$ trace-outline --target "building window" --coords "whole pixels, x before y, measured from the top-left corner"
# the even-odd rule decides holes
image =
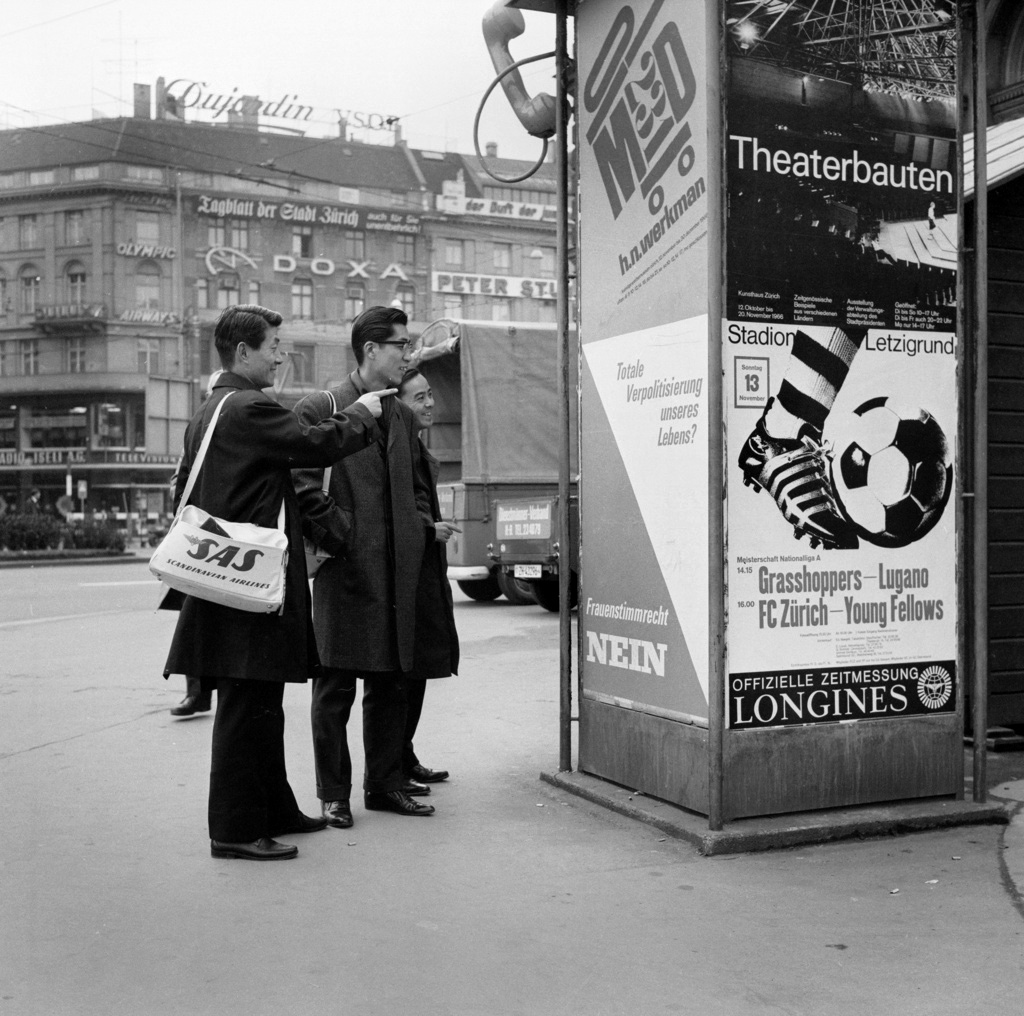
[[[315,344],[301,344],[295,343],[289,355],[292,363],[294,384],[313,384],[315,379]]]
[[[0,315],[5,315],[11,309],[8,305],[7,280],[4,274],[0,271]]]
[[[361,259],[365,257],[365,233],[361,230],[345,230],[343,234],[343,249],[345,258],[350,259]]]
[[[131,414],[130,426],[131,448],[143,451],[146,447],[146,413],[144,400],[139,399],[134,401],[129,407]]]
[[[86,369],[85,353],[86,351],[86,340],[82,337],[74,337],[68,340],[67,349],[67,369],[68,373],[84,373]]]
[[[69,245],[80,245],[88,242],[85,227],[85,213],[81,210],[70,210],[65,213],[65,243]]]
[[[34,266],[25,266],[20,275],[20,302],[21,312],[25,314],[34,314],[39,305],[41,292],[41,278]]]
[[[443,302],[443,316],[460,319],[464,316],[463,311],[464,304],[463,297],[457,294],[445,294]]]
[[[365,289],[360,283],[349,283],[346,288],[345,293],[344,318],[349,320],[353,319],[363,312],[365,308]]]
[[[38,221],[36,215],[23,215],[19,217],[19,247],[22,249],[30,249],[38,246],[39,242]]]
[[[222,247],[226,245],[226,235],[225,220],[221,217],[208,222],[207,231],[207,239],[209,247]]]
[[[51,185],[55,183],[55,171],[51,169],[49,170],[42,170],[30,171],[28,175],[28,182],[30,186]]]
[[[24,439],[28,448],[71,448],[88,446],[88,411],[86,407],[64,400],[57,399],[47,404],[24,407],[22,417]]]
[[[159,183],[163,183],[163,173],[162,169],[155,167],[132,165],[127,166],[127,175],[128,179],[142,181]]]
[[[491,319],[494,321],[507,321],[511,320],[510,309],[510,301],[505,299],[493,299],[491,302]]]
[[[72,262],[66,267],[65,277],[66,302],[73,304],[86,304],[86,273],[83,265],[77,262]]]
[[[294,257],[311,258],[313,246],[312,228],[308,226],[294,226],[292,233],[292,253]]]
[[[542,323],[554,323],[556,320],[556,306],[555,301],[547,300],[543,301],[539,301],[537,320]]]
[[[197,309],[208,309],[210,305],[209,294],[209,284],[208,280],[204,278],[196,279],[195,288]]]
[[[411,265],[415,263],[416,243],[416,237],[413,235],[398,235],[395,239],[395,248],[396,260],[402,263]]]
[[[294,279],[292,285],[292,319],[300,319],[311,320],[313,316],[313,287],[311,281],[303,279]]]
[[[238,276],[232,273],[226,273],[218,276],[217,304],[218,309],[223,309],[240,304],[240,284]]]
[[[72,180],[77,181],[95,180],[99,179],[99,165],[93,165],[91,166],[80,166],[72,168],[71,176]]]
[[[539,274],[543,277],[553,277],[555,270],[555,248],[540,248],[541,252],[541,257],[539,263]]]
[[[128,447],[127,430],[127,415],[126,406],[115,403],[101,403],[98,407],[98,436],[97,445],[102,448]]]
[[[464,243],[460,240],[445,240],[445,262],[446,266],[454,268],[462,268],[464,263]]]
[[[403,311],[411,321],[414,317],[415,305],[415,288],[407,285],[402,285],[397,288],[396,295],[396,299],[399,303]]]
[[[260,305],[261,289],[260,282],[255,280],[248,283],[248,296],[247,303]]]
[[[159,374],[159,367],[160,339],[137,339],[138,373],[149,375]]]
[[[39,351],[37,339],[24,339],[19,341],[19,348],[21,363],[21,371],[23,375],[37,375],[39,372]]]
[[[17,409],[0,409],[0,449],[15,449],[17,440]],[[0,376],[3,376],[3,343],[0,343]]]
[[[244,219],[231,219],[229,222],[228,246],[241,250],[248,250],[249,242],[249,234],[248,221]]]
[[[137,266],[135,272],[135,309],[160,309],[160,270],[155,264],[142,262]]]
[[[511,271],[511,245],[497,242],[494,246],[493,266],[496,271],[507,273]]]
[[[135,239],[137,243],[158,245],[160,241],[160,222],[158,213],[151,212],[137,211],[135,218]]]
[[[484,186],[484,199],[504,201],[512,201],[530,204],[553,206],[557,200],[554,192],[514,187],[498,187]]]

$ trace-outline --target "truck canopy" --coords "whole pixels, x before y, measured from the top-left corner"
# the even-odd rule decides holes
[[[427,362],[422,369],[431,384],[435,400],[435,422],[428,441],[432,452],[442,463],[441,480],[483,484],[557,482],[558,472],[559,407],[557,392],[557,331],[554,324],[468,321],[459,323],[461,336],[457,354]],[[576,476],[576,419],[577,343],[575,329],[570,334],[571,477]]]

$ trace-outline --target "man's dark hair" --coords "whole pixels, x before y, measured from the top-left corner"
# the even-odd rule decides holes
[[[398,386],[396,395],[398,399],[402,398],[408,386],[415,378],[423,376],[422,372],[415,368],[411,368],[403,374]]]
[[[276,312],[258,305],[235,305],[224,310],[217,320],[214,331],[215,345],[223,367],[230,370],[234,363],[235,351],[239,342],[243,342],[252,349],[259,349],[265,340],[268,328],[281,326],[283,320],[282,316]]]
[[[370,342],[380,343],[391,339],[396,325],[407,326],[408,318],[405,312],[399,308],[375,306],[367,309],[354,320],[352,325],[351,344],[358,365],[362,365],[365,353],[365,343]]]

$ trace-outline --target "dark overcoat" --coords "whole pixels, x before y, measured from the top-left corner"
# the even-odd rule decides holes
[[[447,577],[447,556],[445,543],[436,540],[425,547],[417,594],[416,612],[415,661],[411,677],[415,679],[429,679],[449,676],[458,672],[460,649],[454,618],[452,590]],[[420,441],[417,468],[430,485],[432,514],[435,521],[442,521],[436,486],[439,474],[439,462]]]
[[[318,664],[310,617],[309,592],[302,543],[300,516],[290,473],[296,466],[323,466],[372,445],[380,433],[371,413],[363,405],[338,404],[349,407],[316,427],[303,426],[291,411],[277,403],[246,379],[228,371],[220,376],[210,397],[186,428],[184,452],[176,483],[175,504],[180,500],[203,436],[218,404],[230,393],[188,502],[228,521],[276,527],[282,498],[285,505],[285,526],[289,543],[283,613],[263,614],[245,612],[188,596],[184,598],[164,672],[212,680],[221,678],[292,682],[306,681]]]
[[[416,593],[425,544],[434,540],[429,485],[414,467],[419,444],[411,409],[390,396],[383,401],[380,436],[374,446],[350,456],[332,468],[328,496],[322,492],[323,469],[298,470],[294,477],[306,535],[334,556],[322,565],[313,582],[313,616],[318,650],[324,667],[366,672],[409,672],[414,662]],[[300,422],[308,427],[330,413],[330,398],[322,391],[303,398],[294,408]],[[338,406],[347,405],[365,392],[357,371],[331,390]]]

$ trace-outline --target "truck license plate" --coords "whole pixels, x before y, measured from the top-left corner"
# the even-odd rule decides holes
[[[514,577],[518,579],[540,579],[542,575],[542,568],[540,564],[516,564],[514,567]]]

